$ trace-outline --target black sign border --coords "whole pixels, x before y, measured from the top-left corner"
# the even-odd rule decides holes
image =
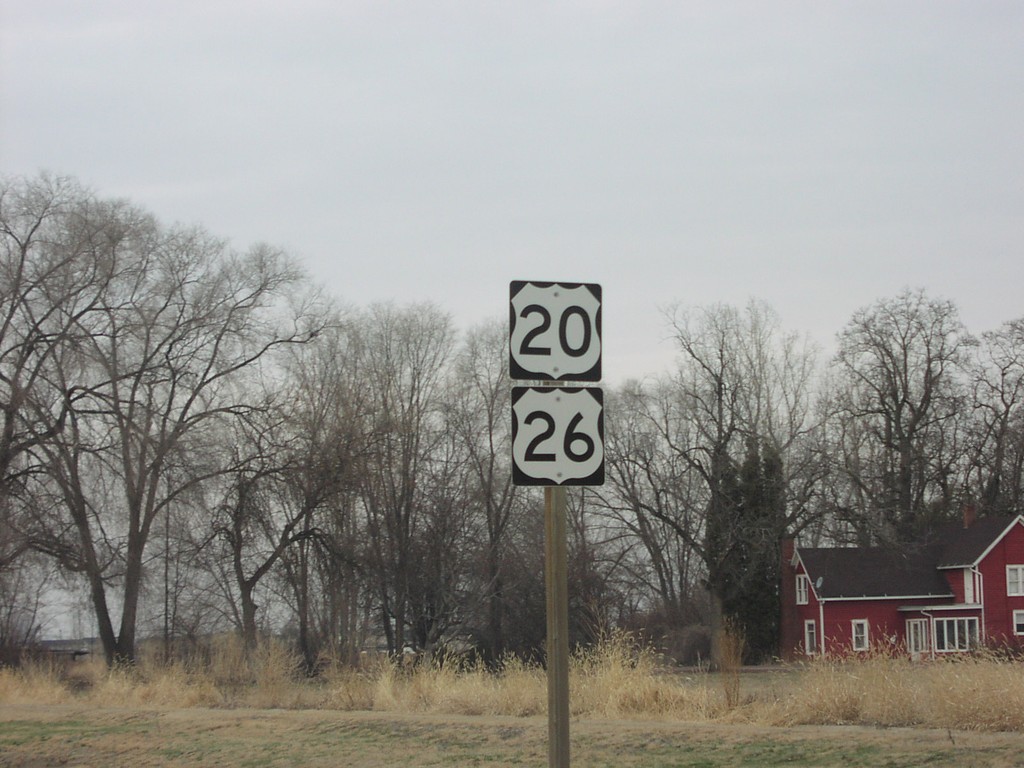
[[[601,284],[592,283],[512,280],[510,286],[509,315],[510,319],[509,348],[509,375],[512,380],[521,381],[548,381],[597,383],[601,381],[603,350],[602,321],[603,305]],[[518,363],[512,351],[511,338],[517,319],[512,299],[527,285],[545,288],[556,286],[567,289],[586,288],[598,301],[598,309],[595,319],[594,333],[601,345],[601,353],[593,367],[581,373],[567,373],[553,379],[548,373],[526,369]]]

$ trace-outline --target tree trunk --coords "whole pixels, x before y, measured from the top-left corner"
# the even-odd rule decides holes
[[[718,589],[713,584],[710,589],[710,615],[709,619],[711,638],[711,661],[712,669],[719,671],[722,667],[722,634],[724,627],[723,601]]]
[[[244,582],[239,585],[240,589],[240,597],[242,612],[242,629],[243,645],[247,654],[255,650],[258,642],[257,626],[256,622],[257,606],[253,598],[254,585],[248,582]]]
[[[129,536],[129,548],[124,579],[124,591],[122,607],[121,625],[117,643],[117,663],[134,664],[136,660],[136,649],[135,645],[138,605],[140,596],[142,576],[142,546],[135,538]]]
[[[316,661],[310,638],[309,625],[309,593],[308,540],[304,537],[299,543],[299,581],[297,593],[299,627],[298,628],[298,640],[299,650],[302,656],[305,669],[307,674],[311,674],[315,671]],[[309,519],[307,515],[304,525],[304,535],[308,535],[309,529]]]
[[[90,590],[93,606],[97,621],[99,635],[103,647],[106,664],[109,668],[114,664],[117,654],[117,639],[114,632],[106,598],[104,583],[98,571],[89,573]]]
[[[490,661],[497,662],[504,652],[503,619],[504,604],[503,581],[501,574],[500,562],[496,545],[492,544],[488,559],[488,580],[492,587],[492,591],[489,601],[489,647]]]

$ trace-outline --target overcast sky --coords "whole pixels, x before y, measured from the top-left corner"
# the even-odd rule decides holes
[[[600,282],[604,290],[604,370],[608,382],[667,369],[673,356],[661,310],[674,302],[687,306],[763,299],[778,311],[786,329],[808,333],[826,348],[856,309],[910,287],[956,301],[969,328],[978,333],[1024,314],[1024,3],[1018,2],[586,2],[403,2],[197,0],[151,3],[134,0],[0,0],[0,174],[33,176],[41,170],[70,175],[105,196],[126,197],[168,222],[199,223],[241,249],[262,240],[287,248],[334,294],[349,303],[434,301],[463,328],[508,313],[508,282],[517,279]]]

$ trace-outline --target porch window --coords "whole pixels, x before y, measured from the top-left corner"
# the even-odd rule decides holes
[[[816,655],[818,651],[817,644],[816,622],[813,620],[806,620],[804,623],[804,646],[806,655]]]
[[[809,577],[803,574],[796,575],[796,605],[806,605],[809,601]]]
[[[1009,565],[1006,567],[1007,581],[1007,596],[1024,596],[1024,565]]]
[[[929,651],[928,636],[928,619],[908,619],[906,623],[906,644],[908,652],[913,655],[925,653]]]
[[[855,651],[865,651],[869,650],[869,625],[868,620],[864,619],[852,620],[852,649]]]
[[[1013,617],[1014,635],[1024,635],[1024,610],[1015,610],[1013,613]]]
[[[978,646],[978,617],[967,617],[965,618],[947,618],[935,619],[935,650],[939,652],[960,652],[970,650]]]

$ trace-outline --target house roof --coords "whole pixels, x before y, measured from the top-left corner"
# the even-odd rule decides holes
[[[951,597],[949,586],[939,569],[974,567],[1015,524],[1024,524],[1023,516],[994,516],[977,519],[967,529],[958,523],[940,527],[926,544],[901,549],[889,548],[797,548],[796,553],[800,559],[819,599],[832,599],[868,597]]]
[[[935,568],[969,567],[977,564],[988,551],[1020,517],[1004,516],[992,516],[978,519],[967,528],[960,524],[950,524],[939,529],[937,533],[937,542],[943,547]]]
[[[935,545],[914,550],[897,550],[885,548],[799,548],[797,552],[818,598],[825,599],[868,597],[948,597],[950,593],[948,584],[936,567],[938,549]]]

